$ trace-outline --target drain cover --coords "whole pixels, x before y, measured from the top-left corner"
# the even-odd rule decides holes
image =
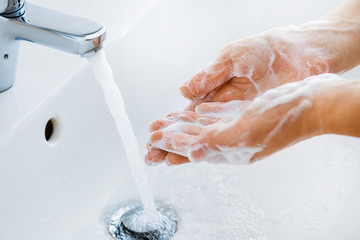
[[[128,205],[117,210],[111,217],[109,225],[109,231],[113,238],[117,240],[169,240],[174,234],[176,232],[177,226],[176,214],[173,208],[169,207],[164,204],[156,203],[157,211],[158,211],[160,220],[158,224],[155,225],[148,221],[144,216],[144,209],[141,203],[137,203]]]

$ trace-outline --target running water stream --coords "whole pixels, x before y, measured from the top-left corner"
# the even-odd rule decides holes
[[[156,207],[153,196],[150,189],[148,181],[146,177],[144,162],[142,160],[138,143],[133,131],[131,123],[126,112],[125,105],[120,91],[114,79],[111,67],[108,63],[106,57],[104,50],[100,50],[94,55],[88,58],[89,63],[98,82],[101,86],[105,96],[105,100],[111,114],[115,120],[117,129],[122,141],[132,173],[135,179],[136,184],[144,209],[144,218],[148,224],[155,226],[159,224],[160,219]]]

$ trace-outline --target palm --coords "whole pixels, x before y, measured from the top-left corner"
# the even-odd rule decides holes
[[[260,95],[267,90],[281,85],[285,83],[301,80],[307,77],[331,71],[329,64],[330,59],[329,54],[324,52],[323,48],[319,47],[318,39],[308,37],[315,34],[311,31],[301,31],[291,28],[277,29],[268,31],[259,35],[239,40],[229,44],[220,54],[218,58],[181,87],[181,90],[184,96],[192,100],[196,100],[216,102],[224,102],[234,100],[251,100]]]

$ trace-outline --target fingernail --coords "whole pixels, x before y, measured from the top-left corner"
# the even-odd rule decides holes
[[[150,150],[152,146],[150,143],[147,143],[146,146],[147,150]]]
[[[174,164],[171,164],[168,157],[166,156],[165,158],[165,162],[167,166],[171,166]]]
[[[145,157],[145,163],[148,165],[152,165],[153,162],[152,161],[147,154]]]

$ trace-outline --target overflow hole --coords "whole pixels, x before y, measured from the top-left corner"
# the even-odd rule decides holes
[[[8,59],[9,57],[9,55],[8,54],[4,54],[4,59]]]
[[[51,141],[54,139],[54,134],[56,130],[56,120],[52,118],[47,122],[45,129],[45,137],[46,141],[50,142]]]

